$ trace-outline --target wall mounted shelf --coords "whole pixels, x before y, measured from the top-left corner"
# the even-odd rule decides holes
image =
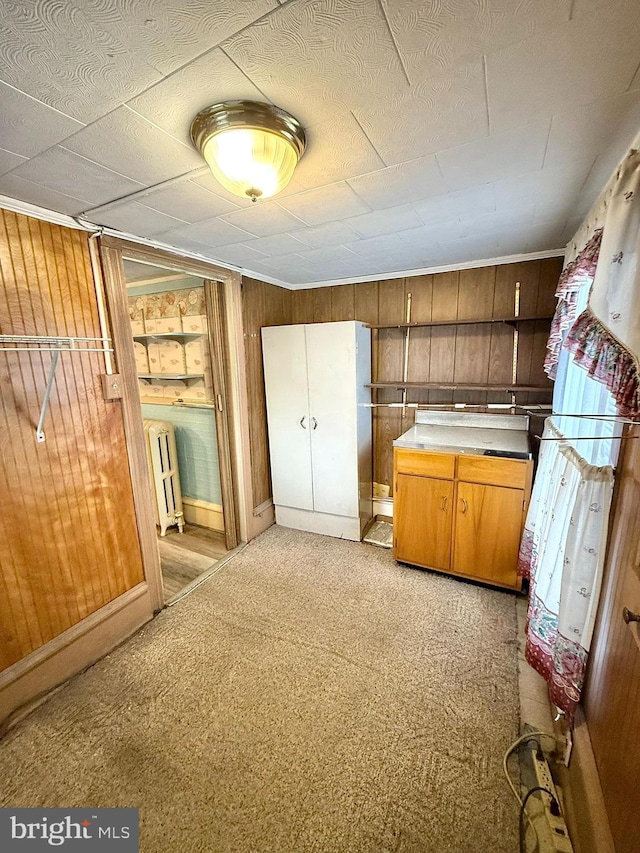
[[[133,340],[144,343],[154,339],[184,341],[188,341],[202,337],[204,333],[198,332],[175,332],[171,333],[147,333],[133,336]]]
[[[9,352],[52,352],[53,355],[36,431],[36,439],[38,443],[45,442],[43,427],[56,369],[61,352],[87,353],[88,352],[101,353],[114,352],[109,338],[22,335],[21,335],[0,335],[0,351]]]
[[[371,326],[372,329],[407,329],[425,327],[444,326],[467,325],[494,324],[501,324],[514,325],[523,322],[545,321],[550,322],[553,318],[550,316],[515,316],[511,317],[507,317],[480,319],[458,319],[417,322],[409,322],[392,324],[376,325]]]
[[[454,390],[459,389],[485,391],[503,391],[507,392],[524,391],[536,392],[543,391],[552,391],[552,386],[519,385],[514,383],[508,384],[484,384],[462,383],[430,383],[408,382],[397,381],[399,382],[378,382],[370,384],[366,387],[373,388],[418,389],[443,390]]]
[[[178,374],[156,373],[142,373],[137,376],[141,379],[170,380],[196,380],[204,378],[204,374]]]

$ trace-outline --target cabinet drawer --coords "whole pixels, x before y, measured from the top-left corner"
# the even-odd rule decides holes
[[[448,479],[454,479],[455,457],[450,454],[436,453],[425,451],[419,451],[400,449],[395,449],[395,467],[397,473],[406,473]]]
[[[522,461],[492,457],[470,456],[459,455],[458,460],[458,479],[470,482],[511,487],[522,489],[526,487],[529,475],[530,461]]]

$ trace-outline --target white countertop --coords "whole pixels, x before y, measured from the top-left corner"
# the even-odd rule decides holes
[[[531,458],[528,434],[528,418],[524,416],[471,414],[439,412],[417,412],[415,425],[393,442],[393,446],[411,449],[432,450],[479,455],[487,455],[526,459]]]

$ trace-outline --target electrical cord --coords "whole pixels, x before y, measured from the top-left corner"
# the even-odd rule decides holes
[[[521,744],[530,741],[535,741],[539,749],[540,747],[537,737],[547,737],[552,739],[556,744],[556,735],[541,730],[537,731],[528,732],[521,736],[508,747],[503,759],[503,770],[510,788],[520,807],[522,807],[523,801],[511,779],[508,768],[508,761],[510,757]],[[528,813],[524,812],[531,827],[535,834],[535,828],[531,819]]]
[[[523,817],[526,813],[526,806],[529,799],[534,793],[541,792],[545,792],[551,797],[552,803],[552,809],[555,803],[555,808],[559,808],[556,798],[550,790],[543,786],[536,786],[528,790],[520,806],[519,821],[519,841],[520,853],[526,853],[525,846],[525,835],[523,832]],[[528,822],[532,825],[530,818]]]

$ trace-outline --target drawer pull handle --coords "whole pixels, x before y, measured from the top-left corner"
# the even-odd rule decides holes
[[[466,513],[468,508],[468,504],[466,499],[462,498],[462,502],[463,506],[462,510],[462,514],[464,514]]]
[[[632,622],[640,622],[640,614],[635,613],[631,611],[626,607],[624,607],[622,612],[622,616],[625,623],[628,624]]]
[[[447,497],[448,496],[443,496],[441,500],[441,509],[442,511],[446,511]]]
[[[312,424],[312,429],[314,430],[317,428],[318,424],[318,423],[315,417],[313,417],[311,418]]]
[[[300,419],[299,423],[302,428],[306,430],[306,427],[304,423],[306,416],[304,416]]]

